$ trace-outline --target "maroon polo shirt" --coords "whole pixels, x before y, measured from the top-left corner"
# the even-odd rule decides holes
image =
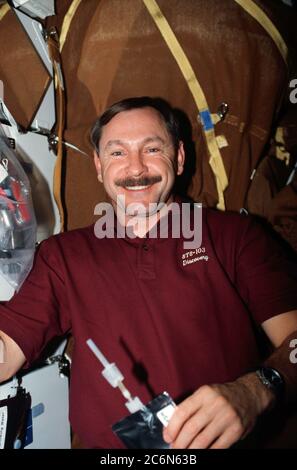
[[[34,267],[18,294],[4,306],[0,306],[0,328],[18,343],[30,363],[36,359],[47,342],[55,336],[71,331],[75,338],[70,389],[70,418],[73,428],[87,447],[113,448],[123,446],[110,430],[113,424],[128,414],[121,393],[109,385],[101,375],[101,366],[86,344],[87,338],[92,338],[109,360],[116,363],[124,375],[127,388],[145,403],[165,389],[178,402],[203,384],[220,383],[234,380],[259,362],[259,354],[254,333],[255,326],[276,315],[297,308],[295,266],[285,259],[280,250],[250,218],[204,209],[203,214],[203,235],[200,252],[183,248],[184,238],[99,239],[94,236],[94,226],[56,235],[43,242],[37,252]]]

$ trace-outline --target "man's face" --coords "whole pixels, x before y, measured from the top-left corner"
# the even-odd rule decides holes
[[[127,211],[127,206],[133,204],[133,209],[137,211],[139,215],[147,216],[155,211],[149,211],[149,204],[168,203],[172,201],[172,189],[176,174],[181,174],[183,170],[184,158],[184,150],[181,142],[176,156],[174,147],[165,125],[157,111],[151,107],[120,112],[103,128],[99,148],[99,156],[95,153],[94,158],[99,180],[103,183],[114,207],[116,208],[117,196],[124,196],[125,204],[125,215],[135,215]]]

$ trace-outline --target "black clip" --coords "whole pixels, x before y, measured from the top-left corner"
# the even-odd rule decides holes
[[[222,122],[225,118],[225,117],[229,110],[229,107],[227,103],[226,102],[222,102],[218,108],[217,114]]]
[[[58,139],[57,135],[53,134],[51,134],[48,136],[48,140],[49,150],[53,151],[56,155],[57,153],[57,149]]]

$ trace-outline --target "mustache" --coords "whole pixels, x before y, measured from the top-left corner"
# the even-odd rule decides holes
[[[128,186],[132,187],[137,186],[144,186],[151,185],[155,183],[159,182],[163,179],[162,178],[159,174],[155,176],[145,176],[137,178],[133,178],[129,177],[122,179],[116,180],[114,185],[122,187]]]

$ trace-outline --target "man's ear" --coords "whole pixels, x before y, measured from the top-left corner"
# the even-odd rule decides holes
[[[179,146],[177,154],[177,167],[176,172],[177,170],[177,175],[181,175],[183,173],[185,160],[185,155],[184,146],[182,141],[180,141],[179,144]]]
[[[101,162],[98,154],[97,151],[95,151],[93,152],[94,158],[94,163],[96,168],[98,180],[102,183],[103,183],[102,172]]]

